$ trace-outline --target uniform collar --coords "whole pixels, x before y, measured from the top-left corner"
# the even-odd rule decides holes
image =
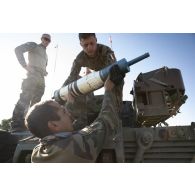
[[[41,43],[38,45],[45,49],[47,48]]]
[[[72,135],[73,134],[75,134],[79,131],[72,131],[68,132],[62,132],[54,134],[49,135],[41,139],[40,142],[43,143],[57,139],[62,138],[66,138]]]

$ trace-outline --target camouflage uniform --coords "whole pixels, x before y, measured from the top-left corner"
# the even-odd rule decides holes
[[[89,93],[89,94],[77,97],[75,99],[73,103],[69,102],[67,102],[65,106],[66,106],[67,109],[71,114],[74,118],[75,120],[73,124],[74,131],[75,130],[79,130],[84,127],[93,122],[88,119],[88,113],[97,113],[100,109],[96,111],[95,109],[96,107],[89,106],[92,105],[94,106],[95,97],[93,93]]]
[[[109,135],[114,136],[116,128],[120,125],[118,115],[116,108],[116,97],[114,93],[106,91],[103,102],[101,111],[99,115],[95,121],[90,125],[77,132],[66,132],[48,136],[42,139],[40,144],[34,148],[31,158],[32,162],[43,163],[55,162],[53,163],[61,162],[66,162],[70,163],[77,162],[95,162],[103,146],[105,141]]]
[[[29,42],[18,46],[15,50],[16,56],[20,64],[25,68],[27,65],[24,58],[24,57],[23,53],[28,52],[28,61],[29,59],[28,67],[30,70],[27,74],[27,78],[23,80],[21,90],[22,88],[22,93],[20,94],[20,98],[17,103],[13,112],[12,121],[11,125],[13,129],[19,127],[24,127],[24,116],[29,107],[36,103],[40,101],[45,89],[45,80],[44,76],[48,75],[47,74],[46,69],[48,58],[46,52],[46,48],[41,44],[37,44],[33,42]]]
[[[97,44],[97,49],[96,56],[94,57],[90,57],[83,51],[80,52],[74,61],[71,70],[70,75],[66,81],[64,82],[63,86],[65,86],[70,83],[76,80],[79,74],[82,67],[87,67],[92,70],[97,71],[98,71],[107,66],[116,62],[116,59],[114,53],[110,48],[106,46],[101,44]]]
[[[101,44],[97,44],[97,51],[95,57],[90,57],[83,51],[80,52],[74,61],[71,70],[70,75],[66,81],[64,82],[63,86],[65,86],[74,81],[78,79],[78,76],[82,67],[86,67],[92,70],[97,71],[98,71],[109,65],[113,64],[116,60],[114,53],[109,47]],[[91,95],[86,95],[88,96],[83,95],[85,96],[77,97],[75,99],[75,103],[71,104],[71,103],[66,104],[69,111],[71,112],[71,109],[76,110],[77,114],[76,112],[75,116],[73,112],[73,116],[77,119],[73,125],[75,130],[79,129],[87,125],[88,118],[87,117],[87,113],[91,112],[92,113],[97,113],[97,109],[95,108],[95,104],[92,102],[95,102],[95,98]],[[122,94],[119,98],[119,102],[123,101],[122,100]]]

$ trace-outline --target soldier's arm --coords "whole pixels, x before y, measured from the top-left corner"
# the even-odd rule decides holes
[[[33,42],[28,42],[26,43],[21,45],[15,48],[15,53],[18,60],[21,65],[25,68],[26,68],[27,64],[24,57],[24,53],[30,51],[37,46],[37,44]]]
[[[81,69],[81,65],[78,63],[76,59],[75,59],[72,66],[71,71],[69,76],[64,83],[63,86],[65,86],[74,81],[77,80],[79,74]]]
[[[80,131],[79,130],[79,134],[75,134],[72,138],[72,142],[74,146],[73,154],[78,157],[83,158],[92,162],[95,162],[96,159],[102,149],[105,140],[110,133],[114,133],[112,132],[117,128],[119,123],[119,119],[117,111],[115,106],[116,104],[116,100],[115,96],[112,91],[108,90],[105,92],[105,96],[103,102],[101,111],[99,115],[95,121],[89,126],[86,127]]]

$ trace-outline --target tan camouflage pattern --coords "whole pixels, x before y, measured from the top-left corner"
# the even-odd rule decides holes
[[[79,130],[84,127],[88,125],[89,123],[88,117],[88,113],[92,113],[100,111],[100,109],[98,110],[96,110],[96,106],[94,106],[94,102],[95,98],[93,93],[88,93],[90,94],[86,95],[75,97],[74,102],[67,102],[65,106],[66,106],[66,108],[71,114],[74,118],[75,120],[73,124],[74,130]]]
[[[24,53],[28,51],[28,58],[29,62],[28,64],[29,70],[27,74],[27,78],[23,80],[21,88],[22,92],[13,112],[11,125],[13,129],[19,127],[24,127],[25,129],[24,122],[24,118],[26,113],[31,106],[40,101],[44,93],[45,89],[45,80],[44,76],[48,75],[47,74],[46,69],[48,58],[47,59],[46,49],[43,45],[34,43],[35,42],[29,42],[18,46],[15,50],[16,56],[20,64],[21,64],[24,68],[27,64],[24,57]]]
[[[28,74],[27,78],[23,80],[21,89],[22,91],[22,92],[13,112],[12,121],[12,126],[14,126],[13,122],[15,124],[23,127],[24,119],[25,115],[30,107],[34,105],[36,103],[40,101],[44,93],[45,89],[45,79],[39,73],[35,74],[29,73],[31,74]]]
[[[85,54],[84,51],[81,51],[76,58],[73,63],[73,65],[71,69],[70,75],[63,85],[64,86],[78,79],[82,67],[86,67],[92,70],[98,71],[107,66],[112,64],[117,61],[113,51],[107,46],[101,44],[97,44],[97,55],[93,58],[90,57]],[[89,94],[86,96],[76,97],[74,103],[66,103],[67,108],[73,115],[76,119],[73,125],[75,130],[76,130],[80,129],[88,124],[89,118],[87,115],[90,113],[95,113],[99,112],[99,111],[95,103],[95,97],[93,97]],[[118,112],[119,112],[122,100],[122,93],[119,91],[122,89],[123,85],[122,85],[117,94],[116,92],[117,100],[118,98],[117,103]]]
[[[26,43],[21,45],[15,48],[15,53],[17,58],[19,62],[23,67],[27,65],[27,64],[24,57],[24,53],[27,52],[28,52],[28,65],[32,70],[38,72],[43,75],[41,76],[46,76],[46,68],[48,60],[48,57],[46,52],[46,48],[41,44],[37,44],[33,42],[28,42]]]
[[[56,135],[48,136],[42,139],[41,142],[33,151],[31,159],[33,163],[60,163],[64,162],[69,163],[86,163],[95,162],[104,144],[104,143],[108,136],[114,136],[116,128],[120,125],[118,114],[116,110],[116,97],[113,92],[105,92],[104,98],[101,111],[99,115],[95,121],[90,125],[86,127],[79,131],[71,133],[72,132],[64,132],[69,135],[65,136],[57,134]]]

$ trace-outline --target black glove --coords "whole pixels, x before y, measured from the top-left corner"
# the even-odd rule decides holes
[[[125,76],[125,72],[124,74],[120,69],[118,65],[114,65],[110,70],[110,80],[116,85],[120,85],[122,83]]]

